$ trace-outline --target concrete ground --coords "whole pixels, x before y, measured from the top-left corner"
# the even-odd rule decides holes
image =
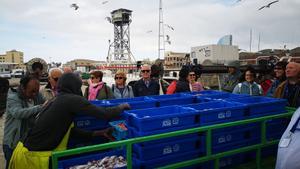
[[[0,116],[0,147],[1,145],[0,150],[0,169],[4,169],[5,165],[5,161],[2,147],[3,138],[4,124],[4,119],[5,119],[3,115],[1,118]]]

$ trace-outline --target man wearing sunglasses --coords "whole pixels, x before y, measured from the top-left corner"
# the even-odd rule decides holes
[[[48,82],[47,85],[42,87],[40,91],[40,92],[46,100],[49,100],[56,96],[57,92],[57,83],[58,79],[62,76],[63,72],[60,68],[53,68],[49,70]]]
[[[150,78],[151,72],[151,66],[146,64],[142,66],[141,70],[141,74],[142,78],[135,83],[133,88],[134,96],[137,97],[142,96],[155,95],[159,95],[159,92],[160,88],[158,82]]]

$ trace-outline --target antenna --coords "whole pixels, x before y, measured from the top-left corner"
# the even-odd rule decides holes
[[[161,53],[163,57],[164,56],[165,48],[164,30],[163,15],[162,0],[159,0],[159,27],[158,42],[158,59],[160,59]]]
[[[252,29],[250,29],[250,51],[249,49],[250,53],[252,49]]]
[[[260,34],[259,32],[258,41],[258,51],[260,51]]]

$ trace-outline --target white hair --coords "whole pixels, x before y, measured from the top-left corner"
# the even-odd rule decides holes
[[[63,75],[63,70],[59,68],[58,68],[54,67],[56,68],[52,68],[49,70],[49,74],[47,75],[51,76],[51,75],[54,71],[58,71],[62,73]]]

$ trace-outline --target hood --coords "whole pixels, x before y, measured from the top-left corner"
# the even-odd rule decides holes
[[[81,80],[74,74],[72,73],[65,73],[67,74],[63,74],[59,79],[57,85],[57,89],[59,94],[64,93],[66,93],[80,95],[82,94],[81,88],[82,84]]]

